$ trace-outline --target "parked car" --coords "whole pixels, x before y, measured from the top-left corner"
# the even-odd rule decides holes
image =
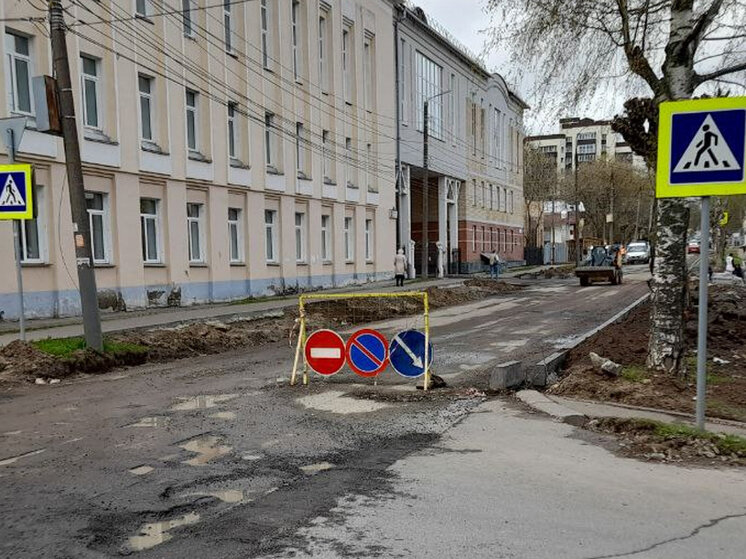
[[[698,240],[690,240],[687,245],[687,253],[694,254],[699,254],[700,252],[700,241]]]
[[[637,241],[635,242],[630,242],[627,246],[624,262],[628,264],[647,264],[650,260],[650,245],[644,241]]]

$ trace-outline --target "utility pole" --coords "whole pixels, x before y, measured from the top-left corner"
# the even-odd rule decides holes
[[[578,179],[578,166],[579,160],[577,146],[576,148],[574,158],[574,180],[575,202],[575,237],[576,267],[580,267],[581,257],[580,232],[580,222],[579,211],[580,201]]]
[[[615,220],[614,211],[615,194],[614,173],[613,164],[612,166],[610,176],[610,209],[611,219],[610,223],[609,244],[614,244],[614,218]]]
[[[421,277],[426,280],[428,276],[428,252],[429,230],[429,202],[428,198],[429,174],[428,152],[429,128],[429,100],[424,100],[423,115],[423,175],[422,198],[422,236]]]
[[[87,347],[100,351],[104,350],[98,306],[95,272],[93,267],[90,228],[86,202],[74,103],[65,33],[65,26],[61,0],[48,0],[53,66],[57,84],[63,135],[71,211],[72,215],[75,251],[85,337]]]

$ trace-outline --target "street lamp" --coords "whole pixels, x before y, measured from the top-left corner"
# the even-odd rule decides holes
[[[421,278],[426,279],[428,275],[428,264],[429,218],[428,188],[429,176],[428,151],[429,129],[429,102],[434,99],[452,92],[448,90],[424,99],[423,114],[423,175],[422,198],[422,255],[421,259],[422,265]]]

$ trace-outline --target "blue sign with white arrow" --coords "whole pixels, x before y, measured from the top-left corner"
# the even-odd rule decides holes
[[[389,361],[396,372],[401,375],[408,378],[416,378],[424,374],[425,370],[425,335],[421,332],[414,330],[408,330],[399,333],[391,339],[389,350]],[[428,343],[428,367],[432,365],[433,357],[433,348],[432,343]]]

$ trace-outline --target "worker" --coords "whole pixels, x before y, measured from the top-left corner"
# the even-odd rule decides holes
[[[495,280],[499,279],[500,258],[496,250],[493,251],[489,258],[490,272],[490,277]]]

